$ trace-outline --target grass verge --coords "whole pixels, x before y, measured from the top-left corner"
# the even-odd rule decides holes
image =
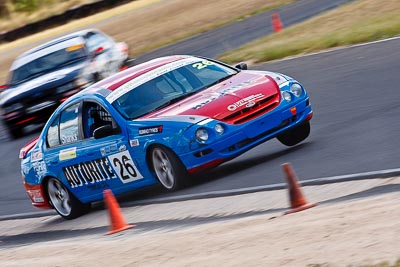
[[[305,22],[286,28],[282,31],[257,40],[235,50],[222,54],[219,59],[232,64],[241,61],[247,61],[258,63],[300,54],[314,52],[335,47],[382,39],[399,35],[400,33],[400,1],[396,0],[386,0],[384,6],[380,0],[360,0],[353,3],[348,4],[313,18]]]

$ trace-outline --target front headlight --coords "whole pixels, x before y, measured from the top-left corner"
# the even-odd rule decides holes
[[[223,126],[224,125],[222,125],[218,123],[214,126],[215,131],[220,135],[221,135],[223,134],[225,130]]]
[[[200,128],[196,130],[196,138],[198,142],[203,143],[207,141],[209,137],[208,134],[207,130],[204,128]]]
[[[287,91],[283,91],[282,94],[282,98],[288,102],[290,102],[292,100],[292,96],[291,93],[290,93]]]
[[[296,83],[293,83],[290,88],[290,90],[296,97],[300,97],[302,95],[303,91],[302,87],[300,87],[302,86]]]

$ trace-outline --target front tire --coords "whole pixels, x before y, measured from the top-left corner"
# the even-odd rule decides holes
[[[293,146],[299,143],[308,137],[310,133],[310,122],[308,121],[296,126],[296,127],[277,136],[277,139],[283,144],[287,146]]]
[[[156,146],[151,149],[150,153],[151,163],[151,167],[154,172],[156,177],[164,188],[169,191],[172,191],[176,190],[182,186],[184,180],[188,174],[186,169],[178,157],[169,149],[165,147],[161,146]]]
[[[59,180],[54,178],[50,178],[46,183],[47,193],[52,206],[61,217],[68,220],[76,218],[82,215],[86,210],[87,206],[81,203]]]

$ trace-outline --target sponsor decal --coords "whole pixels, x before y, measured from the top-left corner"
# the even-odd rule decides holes
[[[163,126],[161,125],[159,126],[155,126],[143,128],[139,128],[139,135],[146,135],[160,133],[162,132]]]
[[[73,135],[63,136],[61,138],[61,143],[64,144],[75,142],[79,141],[78,140],[78,136],[75,134],[71,134]]]
[[[134,140],[130,140],[130,146],[132,147],[139,146],[139,140],[137,139],[132,139]]]
[[[264,97],[265,96],[261,93],[255,95],[251,95],[236,102],[228,106],[227,109],[230,111],[234,111],[238,108],[243,106],[250,107],[254,106],[256,104],[256,100],[257,100]]]
[[[232,93],[241,89],[252,83],[252,81],[246,81],[225,89],[217,93],[219,94],[215,95],[214,95],[198,104],[196,106],[192,107],[192,109],[197,110],[215,100],[228,94]]]
[[[68,166],[62,168],[64,174],[67,181],[71,188],[75,188],[85,186],[89,187],[91,189],[107,187],[108,185],[105,181],[116,179],[120,179],[122,183],[126,183],[141,179],[143,178],[133,161],[129,151],[124,151],[109,156],[89,161],[82,162]],[[97,185],[94,187],[91,185]]]
[[[65,149],[60,151],[59,154],[59,160],[62,161],[68,160],[71,159],[76,158],[76,147],[72,147],[72,148]]]
[[[214,65],[214,63],[207,60],[203,60],[203,61],[192,64],[192,67],[200,70],[207,67],[211,65]]]
[[[43,155],[41,151],[40,150],[36,150],[32,152],[31,157],[31,162],[35,162],[43,159]]]
[[[252,81],[244,81],[246,82],[242,82],[234,86],[228,88],[221,91],[220,94],[223,96],[227,94],[235,92],[243,88],[252,83]]]
[[[31,190],[27,190],[27,192],[29,196],[32,200],[33,202],[38,203],[42,203],[44,202],[44,198],[43,197],[40,189],[29,189]]]
[[[39,178],[45,175],[47,171],[47,168],[45,162],[41,160],[41,161],[32,162],[32,167],[34,171],[35,172],[37,177]]]
[[[125,145],[121,145],[119,148],[120,153],[121,152],[126,150],[126,146]]]
[[[66,51],[70,52],[73,51],[81,49],[83,46],[83,44],[75,44],[77,45],[73,45],[66,48]]]
[[[106,147],[100,148],[101,155],[104,156],[108,154],[110,154],[118,151],[117,143]]]
[[[217,99],[223,95],[214,95],[209,98],[203,101],[196,105],[197,106],[195,106],[191,108],[195,110],[199,109],[204,106]]]

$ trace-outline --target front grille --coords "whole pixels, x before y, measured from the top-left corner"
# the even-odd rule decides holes
[[[232,124],[240,124],[249,121],[270,111],[276,107],[279,103],[279,94],[274,94],[257,102],[254,106],[241,109],[221,119],[224,122]]]
[[[49,90],[44,90],[38,93],[34,94],[29,97],[24,98],[21,102],[22,102],[25,107],[28,107],[33,106],[39,103],[41,103],[47,101],[51,99],[54,100],[54,99],[56,88],[52,88]]]
[[[52,101],[59,102],[59,101],[62,97],[63,93],[69,92],[73,90],[77,90],[73,83],[70,81],[68,82],[60,85],[52,84],[53,86],[41,90],[36,92],[33,92],[30,96],[25,98],[21,100],[21,102],[25,107],[29,107],[48,101]],[[63,89],[59,94],[57,88],[61,88],[64,87],[64,91]],[[46,86],[50,86],[50,83],[49,85]]]
[[[195,153],[194,152],[194,156],[199,157],[205,156],[206,155],[214,151],[210,148],[209,148]]]

